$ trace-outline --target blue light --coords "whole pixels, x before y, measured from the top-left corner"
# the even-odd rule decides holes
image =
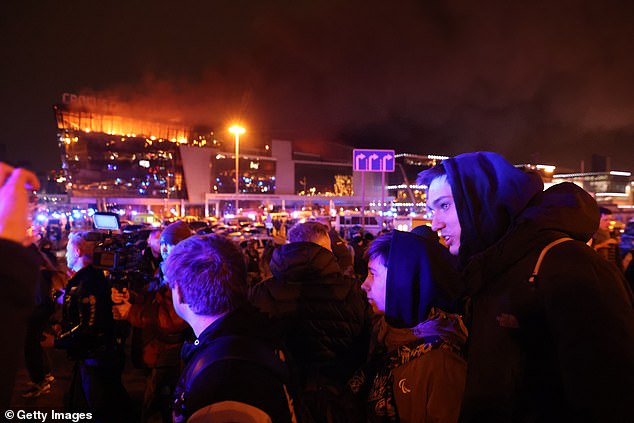
[[[47,219],[45,215],[43,214],[38,214],[36,217],[37,221],[42,222],[43,222]]]

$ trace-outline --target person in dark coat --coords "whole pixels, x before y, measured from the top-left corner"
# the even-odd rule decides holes
[[[205,421],[268,421],[284,423],[295,421],[289,368],[286,363],[280,334],[266,317],[248,304],[245,263],[241,251],[227,238],[213,235],[189,237],[173,249],[164,266],[165,277],[170,286],[175,310],[192,328],[197,339],[184,345],[182,354],[185,365],[175,391],[174,422],[197,421],[198,416]]]
[[[562,183],[543,191],[543,184],[538,175],[523,173],[496,153],[478,152],[447,159],[437,166],[420,174],[418,182],[428,186],[427,205],[433,214],[432,229],[440,231],[451,253],[457,256],[466,278],[466,290],[471,299],[469,328],[468,371],[461,415],[462,422],[631,421],[634,390],[634,312],[631,292],[619,273],[586,244],[598,227],[599,216],[597,204],[589,194],[574,184]]]
[[[35,297],[35,307],[29,316],[24,348],[25,366],[29,375],[29,388],[21,395],[26,398],[34,398],[50,391],[54,378],[51,373],[51,363],[41,344],[44,332],[50,325],[50,321],[55,310],[55,304],[52,295],[53,288],[52,279],[53,275],[57,270],[47,254],[32,243],[28,248],[39,257],[38,266],[40,270]]]
[[[27,229],[30,225],[28,219],[29,192],[39,189],[39,181],[34,174],[24,169],[16,169],[0,161],[0,288],[2,292],[0,299],[0,324],[3,340],[0,350],[0,407],[4,410],[9,408],[16,372],[19,367],[27,325],[28,316],[34,305],[34,300],[39,271],[38,257],[22,245],[27,236]]]
[[[344,411],[337,410],[339,395],[354,371],[365,362],[371,328],[371,310],[359,285],[354,279],[343,275],[336,259],[332,252],[327,227],[317,222],[297,223],[289,232],[290,243],[279,247],[275,250],[270,265],[273,277],[255,286],[250,295],[251,301],[258,309],[281,322],[285,330],[288,347],[297,366],[304,398],[314,417],[322,421],[347,420]]]
[[[370,244],[367,254],[369,261],[368,276],[362,285],[374,310],[382,316],[375,323],[376,347],[368,364],[348,383],[354,393],[366,393],[368,421],[437,422],[451,423],[458,420],[466,376],[466,362],[462,353],[468,335],[462,319],[456,312],[460,310],[462,285],[446,249],[436,240],[404,232],[394,231],[378,238]]]
[[[90,232],[76,232],[69,235],[66,255],[68,266],[75,274],[68,282],[64,295],[62,325],[62,332],[55,340],[55,348],[66,350],[70,358],[75,361],[70,388],[66,398],[66,407],[68,411],[91,412],[94,419],[101,422],[119,421],[129,418],[129,398],[121,381],[120,345],[117,344],[115,336],[115,324],[112,314],[112,303],[110,299],[110,287],[102,270],[97,269],[92,263],[95,240]]]

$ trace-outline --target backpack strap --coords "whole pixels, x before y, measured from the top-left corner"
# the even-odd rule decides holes
[[[188,392],[197,376],[209,367],[218,362],[228,360],[245,361],[255,363],[269,370],[284,383],[288,383],[288,370],[286,364],[283,360],[283,354],[269,347],[258,341],[245,336],[224,336],[219,338],[205,348],[205,351],[197,356],[194,363],[190,363],[187,367],[186,382],[186,386],[182,387]]]
[[[183,415],[186,408],[186,398],[197,377],[214,364],[222,361],[231,360],[254,363],[269,370],[282,384],[288,397],[287,387],[289,384],[290,376],[283,352],[272,348],[257,340],[244,336],[224,336],[215,340],[193,359],[194,361],[187,365],[175,392],[176,396],[173,409],[174,413],[174,421],[181,421]],[[292,402],[289,401],[289,409]]]
[[[568,241],[572,241],[573,239],[569,237],[562,237],[551,242],[543,248],[539,256],[532,273],[528,281],[529,285],[534,285],[535,281],[540,269],[543,260],[550,249],[561,243]]]

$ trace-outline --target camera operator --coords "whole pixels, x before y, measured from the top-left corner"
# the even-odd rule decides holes
[[[121,382],[121,365],[117,348],[108,283],[102,271],[92,266],[93,254],[96,238],[92,232],[76,232],[69,235],[66,256],[68,267],[76,273],[68,282],[64,296],[62,326],[62,333],[55,339],[55,347],[66,350],[70,358],[75,361],[70,388],[66,398],[68,411],[91,411],[97,421],[125,421],[129,419],[128,396]]]
[[[138,295],[112,289],[113,317],[118,320],[127,320],[133,327],[142,329],[143,345],[143,361],[149,372],[147,379],[142,412],[142,422],[155,421],[171,422],[171,397],[179,376],[181,346],[191,332],[187,323],[176,314],[172,301],[172,290],[161,280],[159,284],[148,283],[146,290]],[[162,258],[166,259],[173,247],[193,234],[186,222],[178,221],[169,225],[160,235],[160,250]],[[150,247],[152,243],[148,240]]]

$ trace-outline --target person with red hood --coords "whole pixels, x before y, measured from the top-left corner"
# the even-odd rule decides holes
[[[115,289],[112,290],[113,311],[114,318],[118,320],[127,320],[133,327],[142,329],[143,360],[149,371],[147,377],[141,420],[145,422],[161,421],[166,422],[171,421],[171,397],[179,377],[180,363],[180,350],[185,340],[191,336],[189,326],[176,312],[173,305],[171,290],[161,274],[159,284],[149,284],[145,292],[131,299],[127,292],[123,293]],[[185,221],[177,221],[167,226],[160,235],[160,247],[162,259],[166,260],[173,248],[181,242],[194,234]]]
[[[538,175],[521,172],[496,153],[477,151],[447,159],[435,167],[420,173],[418,183],[428,186],[427,207],[433,214],[432,229],[440,232],[452,254],[457,256],[465,277],[466,291],[470,299],[468,328],[470,333],[467,378],[460,418],[461,422],[581,422],[632,421],[631,401],[634,397],[634,312],[632,293],[620,274],[586,244],[598,227],[599,213],[595,200],[581,188],[571,183],[556,184],[545,191]]]

